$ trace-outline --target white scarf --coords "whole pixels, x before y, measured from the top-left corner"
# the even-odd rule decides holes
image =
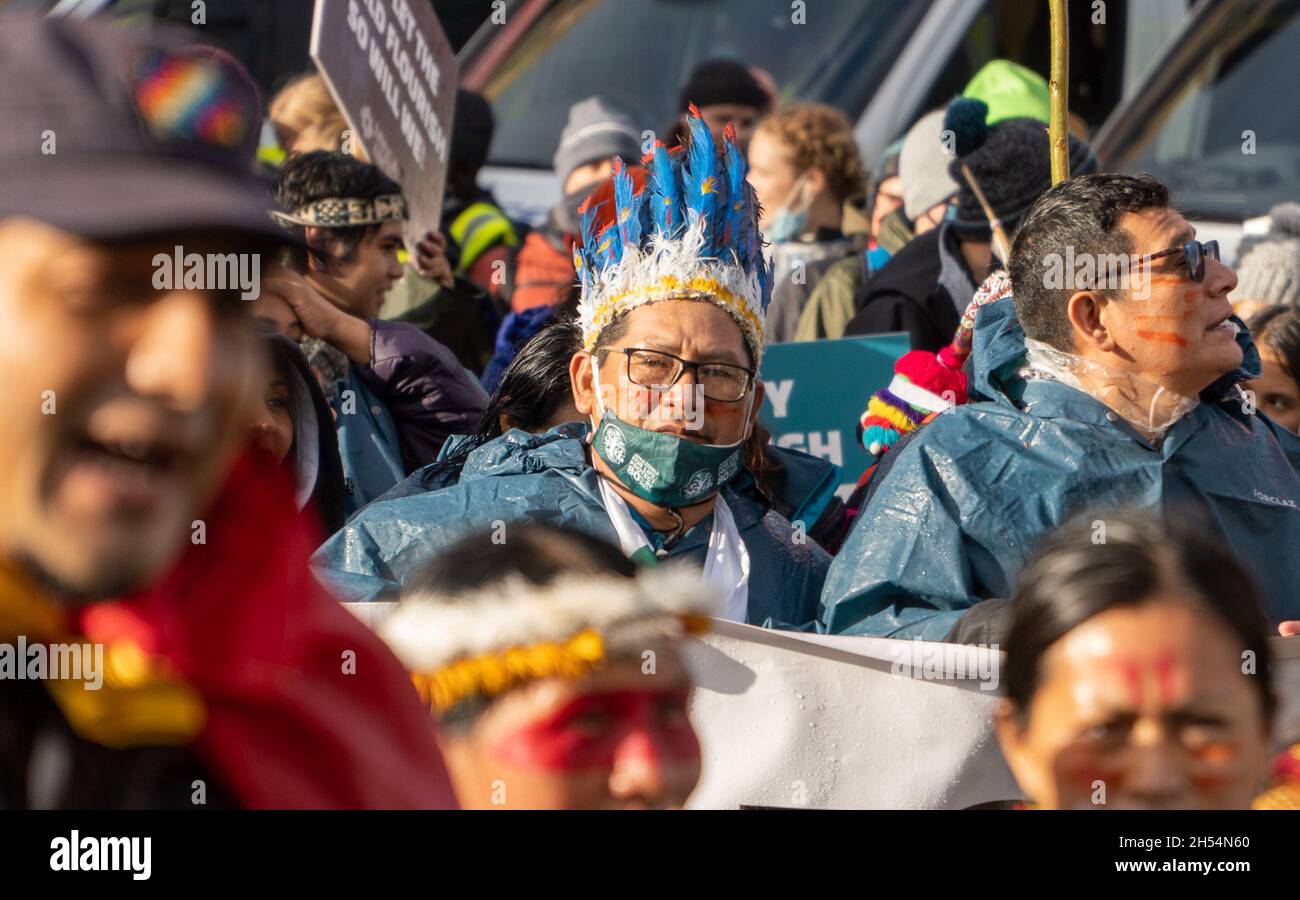
[[[722,594],[725,599],[719,618],[743,623],[747,622],[750,563],[748,551],[737,530],[733,515],[720,493],[715,496],[712,525],[703,572],[704,581]],[[643,549],[654,555],[653,548],[641,527],[634,520],[625,501],[604,478],[597,476],[603,502],[623,552],[629,557]]]

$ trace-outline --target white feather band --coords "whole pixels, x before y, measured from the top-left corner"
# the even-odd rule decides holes
[[[621,260],[596,274],[579,271],[583,289],[578,311],[586,349],[592,349],[601,331],[621,314],[648,303],[673,299],[699,299],[714,303],[724,309],[739,325],[757,364],[763,349],[765,311],[762,304],[762,288],[758,272],[747,272],[736,259],[700,258],[704,234],[702,220],[687,228],[680,239],[672,240],[657,234],[651,236],[648,250],[643,253],[639,247],[625,247]]]
[[[637,577],[570,575],[541,586],[516,576],[476,593],[446,599],[417,595],[407,596],[377,630],[409,671],[432,672],[461,659],[535,645],[544,641],[564,641],[589,628],[602,634],[612,654],[624,649],[629,636],[643,642],[658,637],[673,637],[681,635],[680,615],[711,616],[719,607],[719,595],[702,581],[697,569],[669,565],[641,571]]]

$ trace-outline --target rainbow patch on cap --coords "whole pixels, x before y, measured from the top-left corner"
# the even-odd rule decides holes
[[[218,63],[210,59],[167,54],[151,54],[140,66],[135,88],[136,103],[143,118],[156,137],[167,140],[194,140],[228,149],[236,147],[248,133],[249,117],[246,107],[235,94],[232,83]]]

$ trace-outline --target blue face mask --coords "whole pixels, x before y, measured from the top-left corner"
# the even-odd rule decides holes
[[[794,240],[805,232],[808,219],[808,210],[811,205],[811,198],[801,198],[797,209],[792,209],[789,205],[790,198],[800,193],[805,181],[805,175],[800,175],[782,204],[774,214],[771,227],[765,236],[773,244]]]
[[[740,470],[744,440],[728,445],[711,445],[695,443],[677,435],[655,432],[632,425],[618,418],[611,410],[605,409],[592,439],[593,451],[601,458],[622,484],[638,497],[660,508],[674,509],[697,504],[713,495]],[[593,361],[598,406],[602,406],[598,378]]]

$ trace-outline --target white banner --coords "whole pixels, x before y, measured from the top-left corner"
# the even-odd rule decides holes
[[[1001,755],[992,728],[992,717],[1002,694],[1001,653],[989,649],[941,643],[772,631],[715,619],[710,633],[686,643],[685,657],[695,683],[690,712],[704,752],[702,777],[687,806],[696,809],[736,809],[742,806],[824,809],[958,809],[1022,797]],[[1275,731],[1277,750],[1300,740],[1300,638],[1270,640],[1279,710]],[[375,628],[395,603],[344,604]]]
[[[690,712],[703,748],[703,774],[687,806],[699,809],[735,809],[742,806],[839,809],[957,809],[1022,797],[1003,759],[992,729],[992,717],[1001,695],[1000,652],[958,645],[877,638],[797,634],[714,620],[712,633],[690,643],[686,658],[696,684]],[[1300,638],[1271,640],[1280,707],[1275,734],[1278,749],[1300,739]]]
[[[692,642],[686,657],[696,683],[691,712],[704,752],[702,780],[687,805],[692,808],[733,809],[743,806],[794,808],[964,808],[987,802],[1021,798],[992,734],[991,717],[999,698],[1001,653],[957,645],[872,638],[796,634],[719,621],[701,640]]]

